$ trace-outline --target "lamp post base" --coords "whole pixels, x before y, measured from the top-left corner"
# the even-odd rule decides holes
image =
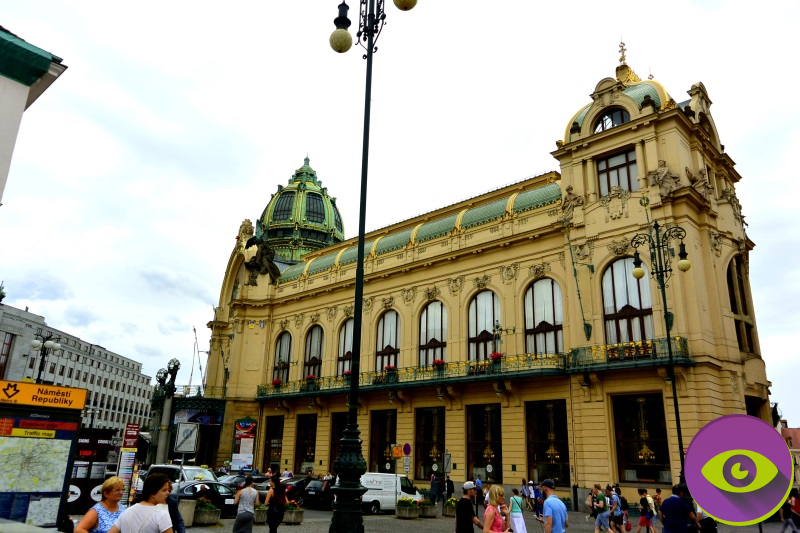
[[[368,491],[360,482],[360,478],[366,471],[366,463],[362,455],[360,433],[357,424],[348,424],[343,433],[339,455],[334,464],[334,468],[338,477],[337,482],[332,490],[336,497],[333,507],[333,513],[329,533],[364,533],[361,497]]]

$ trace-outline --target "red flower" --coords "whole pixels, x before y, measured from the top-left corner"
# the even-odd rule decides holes
[[[316,376],[312,374],[308,374],[306,377],[307,380],[315,380],[316,378]]]
[[[273,386],[278,386],[282,383],[281,379],[277,378],[273,380],[272,383]]]
[[[351,375],[351,371],[349,370],[345,370],[342,374],[342,376],[349,376]]]
[[[388,365],[384,367],[385,372],[386,371],[392,371],[396,370],[396,367],[392,365]]]
[[[441,359],[437,359],[433,361],[433,365],[436,366],[442,366],[446,364],[445,360]]]
[[[501,359],[502,359],[503,355],[502,353],[498,352],[492,352],[490,355],[492,361],[497,361]]]

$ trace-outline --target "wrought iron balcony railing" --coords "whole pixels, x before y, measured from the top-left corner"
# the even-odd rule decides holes
[[[660,339],[573,348],[567,354],[567,372],[576,372],[627,368],[645,366],[661,366],[668,363],[668,350],[666,337]],[[689,352],[687,340],[683,337],[677,336],[672,338],[672,344],[673,360],[675,364],[693,364],[693,360]]]
[[[202,386],[176,386],[175,396],[180,397],[200,397],[207,398],[224,399],[226,396],[226,392],[225,387],[213,386],[204,387]]]

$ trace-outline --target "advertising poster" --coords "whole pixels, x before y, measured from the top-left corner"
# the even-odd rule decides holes
[[[125,429],[121,451],[119,458],[119,464],[117,470],[117,475],[124,481],[123,498],[120,502],[120,506],[124,508],[127,507],[127,502],[132,501],[136,490],[134,484],[132,487],[132,478],[135,465],[139,432],[139,424],[127,424]]]
[[[80,419],[80,412],[85,403],[86,390],[18,382],[0,381],[0,518],[36,526],[56,526],[61,517],[68,490]]]
[[[234,432],[233,453],[231,463],[231,472],[237,472],[243,469],[248,470],[253,468],[253,461],[257,424],[256,420],[248,417],[244,419],[235,420]]]

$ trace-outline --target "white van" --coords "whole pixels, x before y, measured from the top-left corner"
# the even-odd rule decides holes
[[[376,514],[382,510],[395,511],[397,500],[402,497],[407,497],[419,502],[423,499],[422,495],[418,492],[406,475],[399,475],[384,473],[371,473],[367,472],[361,478],[361,484],[368,489],[362,499],[362,505],[365,512]]]

